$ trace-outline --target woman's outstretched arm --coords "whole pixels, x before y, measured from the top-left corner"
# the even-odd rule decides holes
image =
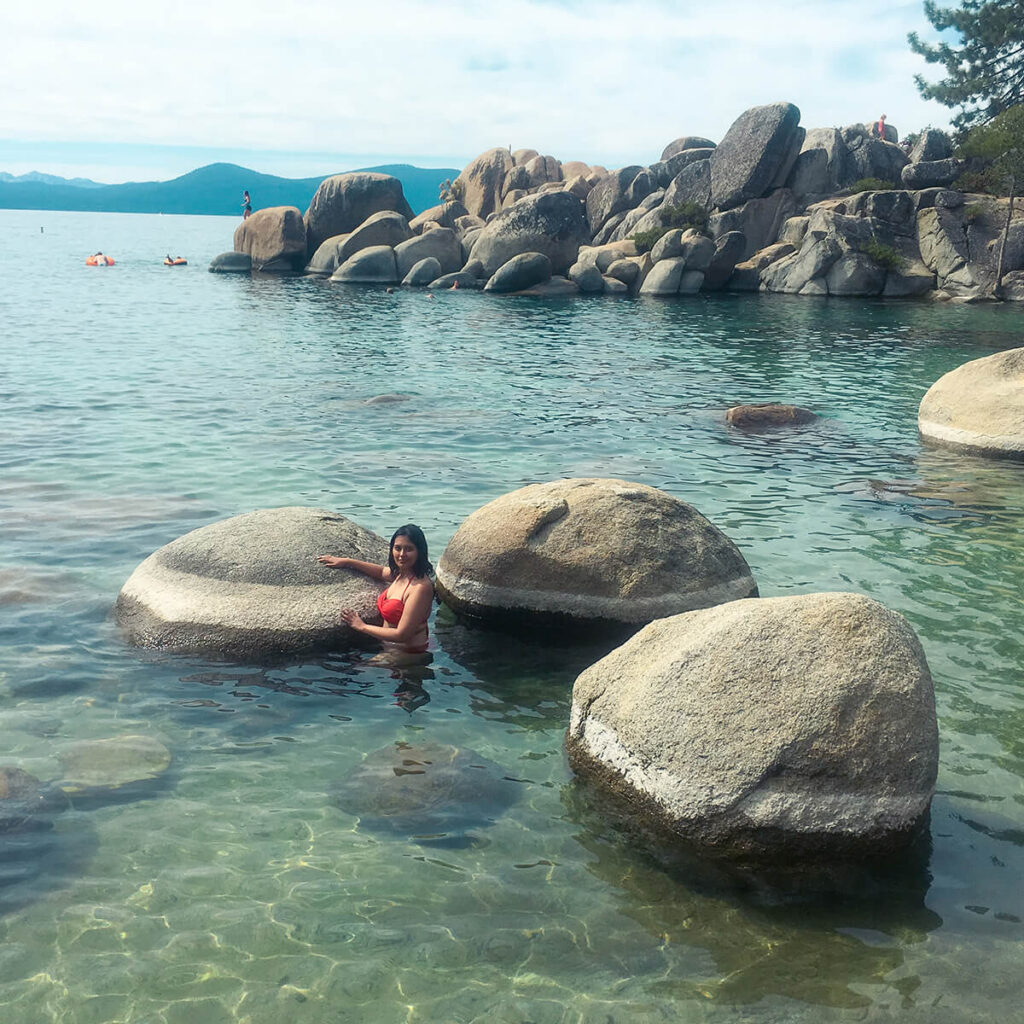
[[[345,557],[338,557],[327,555],[322,555],[317,558],[320,563],[332,568],[346,568],[358,571],[375,579],[385,581],[391,579],[391,571],[389,567]]]

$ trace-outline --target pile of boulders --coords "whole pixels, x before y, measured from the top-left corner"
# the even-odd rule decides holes
[[[959,192],[952,186],[970,165],[954,157],[950,137],[933,129],[924,130],[909,153],[899,146],[897,129],[886,124],[881,138],[872,125],[804,130],[794,104],[778,102],[745,110],[719,142],[685,135],[666,146],[657,162],[614,169],[559,159],[530,150],[491,149],[473,160],[451,185],[444,201],[414,217],[396,177],[366,172],[335,175],[322,182],[304,215],[292,206],[257,211],[236,229],[233,253],[218,255],[209,268],[217,272],[284,271],[323,275],[332,281],[438,288],[485,288],[492,292],[536,294],[684,295],[721,289],[810,295],[907,297],[926,294],[966,301],[992,296],[1007,200]],[[1024,300],[1024,218],[1012,223],[1005,253],[1004,298]]]

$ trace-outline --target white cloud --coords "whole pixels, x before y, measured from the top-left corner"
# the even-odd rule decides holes
[[[806,127],[867,121],[883,111],[903,131],[948,122],[948,110],[919,99],[911,77],[926,67],[906,46],[906,32],[929,29],[919,4],[842,0],[778,4],[731,0],[716,3],[511,0],[497,6],[457,0],[441,6],[403,0],[375,4],[297,0],[292,5],[185,0],[161,6],[116,0],[91,5],[57,0],[45,5],[7,9],[0,17],[0,92],[9,99],[0,112],[0,138],[140,143],[379,154],[461,154],[465,160],[494,145],[531,146],[564,158],[615,164],[655,160],[664,144],[682,133],[720,138],[735,116],[751,105],[785,98],[800,106]]]

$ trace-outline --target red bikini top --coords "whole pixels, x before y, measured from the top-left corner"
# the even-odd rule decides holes
[[[411,585],[411,578],[408,582],[401,598],[388,598],[386,589],[379,595],[377,601],[377,607],[384,621],[391,626],[397,627],[404,611],[404,599]]]

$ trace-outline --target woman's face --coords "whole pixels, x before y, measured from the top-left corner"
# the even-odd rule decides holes
[[[417,562],[418,556],[418,549],[407,536],[399,536],[394,539],[392,546],[392,555],[400,572],[411,571]]]

